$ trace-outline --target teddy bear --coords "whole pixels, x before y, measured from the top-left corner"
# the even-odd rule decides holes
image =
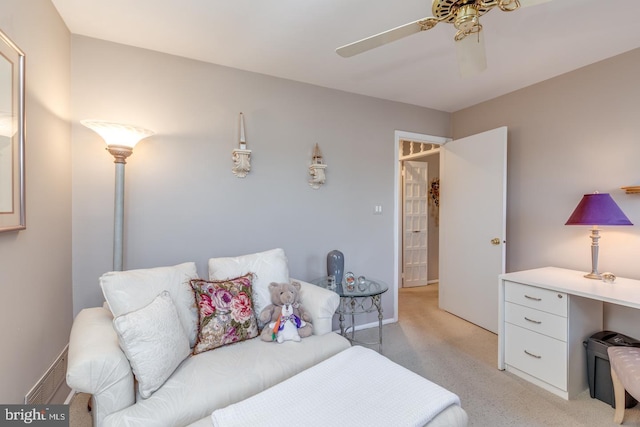
[[[275,336],[278,343],[281,343],[285,341],[294,341],[299,342],[301,338],[298,332],[298,329],[306,326],[306,322],[293,314],[293,304],[284,304],[282,307],[281,314],[277,320],[268,324],[268,329],[272,331],[272,337]]]
[[[268,342],[275,341],[281,343],[287,340],[297,341],[312,334],[312,326],[308,312],[300,305],[299,298],[299,294],[301,287],[300,283],[295,281],[290,283],[278,283],[272,282],[269,286],[269,290],[271,303],[262,310],[259,315],[260,322],[265,325],[261,335],[261,339]]]

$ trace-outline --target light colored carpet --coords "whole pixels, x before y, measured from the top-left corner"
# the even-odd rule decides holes
[[[617,426],[613,421],[613,410],[609,404],[590,398],[588,390],[582,393],[575,399],[566,401],[511,374],[497,369],[497,336],[489,332],[441,310],[437,307],[438,293],[437,285],[430,285],[426,287],[402,289],[399,294],[399,322],[383,326],[383,354],[399,364],[458,394],[469,417],[469,426],[488,427],[543,427],[552,426],[565,427],[582,426],[586,427]],[[70,415],[70,427],[91,427],[91,420],[86,408],[88,396],[79,393],[71,402]],[[640,426],[640,408],[633,408],[626,411],[624,426]],[[377,328],[357,332],[357,338],[367,341],[375,341],[377,337]]]
[[[383,354],[392,360],[458,394],[469,417],[469,426],[488,427],[516,426],[528,427],[617,426],[613,421],[614,408],[596,399],[591,399],[587,390],[572,400],[566,401],[509,373],[497,370],[497,335],[476,326],[438,308],[438,285],[430,285],[426,287],[401,289],[399,299],[399,323],[384,326],[383,336]],[[640,426],[640,408],[627,409],[624,426]],[[373,334],[372,330],[362,331],[364,339],[366,334]]]
[[[91,414],[88,410],[88,403],[90,399],[90,395],[83,393],[76,393],[70,402],[69,417],[69,427],[92,427],[93,424]]]

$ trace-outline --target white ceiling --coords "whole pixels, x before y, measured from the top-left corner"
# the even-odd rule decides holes
[[[496,8],[481,18],[484,29],[488,68],[482,74],[463,80],[459,76],[453,39],[455,27],[441,22],[434,28],[348,59],[340,57],[334,52],[337,47],[409,22],[431,15],[431,0],[87,0],[52,0],[69,29],[73,33],[335,89],[452,112],[618,54],[640,47],[640,0],[557,0],[507,13]]]

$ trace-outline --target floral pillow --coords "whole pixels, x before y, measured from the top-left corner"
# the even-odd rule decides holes
[[[191,285],[194,290],[199,314],[199,323],[197,340],[193,350],[194,355],[203,352],[228,344],[256,337],[258,333],[257,324],[252,302],[252,281],[254,276],[251,272],[243,276],[232,279],[216,281],[196,280],[191,280]]]

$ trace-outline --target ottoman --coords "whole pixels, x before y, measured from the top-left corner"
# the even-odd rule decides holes
[[[194,423],[190,427],[232,427],[249,426],[280,427],[287,424],[320,427],[343,425],[348,426],[386,427],[391,426],[426,426],[430,427],[451,426],[466,426],[468,421],[467,413],[460,407],[460,401],[457,395],[395,363],[371,349],[359,346],[354,346],[272,387],[242,401],[214,411],[211,416]]]

